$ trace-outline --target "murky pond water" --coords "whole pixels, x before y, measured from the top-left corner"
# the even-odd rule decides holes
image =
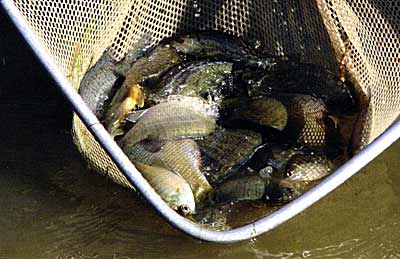
[[[90,171],[73,145],[70,130],[70,109],[24,45],[17,39],[15,44],[3,40],[5,53],[0,58],[0,71],[7,79],[0,89],[0,144],[0,258],[204,258],[209,257],[234,258],[400,258],[400,145],[399,141],[361,172],[323,200],[292,220],[255,240],[226,245],[213,244],[197,241],[175,230],[164,222],[159,216],[133,193]]]

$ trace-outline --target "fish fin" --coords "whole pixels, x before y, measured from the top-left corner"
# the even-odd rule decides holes
[[[145,109],[143,110],[134,111],[132,112],[127,114],[125,118],[127,122],[128,121],[134,123],[136,123],[148,110],[149,109]]]
[[[287,203],[293,200],[301,195],[304,187],[305,183],[300,183],[296,184],[295,182],[288,181],[277,179],[272,178],[267,187],[267,192],[266,190],[265,198],[271,205],[276,206],[282,205]]]
[[[166,141],[159,138],[147,138],[137,143],[139,144],[147,151],[153,153],[159,152],[164,145]]]

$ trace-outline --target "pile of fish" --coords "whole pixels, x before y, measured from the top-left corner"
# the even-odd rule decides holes
[[[340,80],[338,75],[316,65],[300,62],[297,58],[277,57],[268,54],[259,44],[247,43],[241,39],[221,32],[206,31],[194,33],[177,35],[163,40],[156,47],[149,47],[145,40],[139,41],[123,60],[115,62],[106,51],[98,62],[90,69],[81,82],[80,95],[103,122],[105,127],[148,182],[171,207],[183,215],[193,214],[202,209],[240,201],[261,201],[273,205],[285,204],[295,198],[305,190],[310,182],[318,180],[330,174],[346,158],[349,139],[343,136],[340,117],[353,114],[357,110],[350,86]]]

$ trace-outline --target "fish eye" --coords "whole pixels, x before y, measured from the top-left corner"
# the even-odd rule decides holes
[[[190,212],[190,210],[188,206],[186,205],[180,205],[178,208],[177,212],[183,216],[187,216]]]

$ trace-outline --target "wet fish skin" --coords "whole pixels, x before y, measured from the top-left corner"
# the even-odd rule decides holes
[[[252,55],[251,51],[245,43],[238,38],[225,33],[214,31],[200,31],[198,32],[181,34],[169,39],[164,40],[161,44],[169,44],[180,53],[194,56],[200,58],[219,57],[219,58],[223,57],[231,59],[234,58],[242,59],[244,55]]]
[[[270,158],[268,158],[267,162],[269,166],[271,166],[276,169],[276,172],[282,173],[282,177],[286,169],[287,165],[289,161],[293,156],[306,154],[308,152],[303,148],[298,148],[290,146],[285,146],[287,147],[275,145],[271,147],[270,146],[271,154]]]
[[[143,141],[133,146],[122,146],[122,148],[131,161],[143,163],[152,166],[157,165],[165,168],[173,172],[182,176],[188,183],[193,191],[194,196],[197,203],[204,201],[212,194],[213,189],[202,172],[202,164],[200,151],[195,141],[191,139],[180,139],[178,140],[165,141],[155,140],[151,140]]]
[[[166,86],[161,86],[161,90],[157,94],[158,96],[163,97],[170,95],[175,95],[177,94],[187,96],[200,96],[207,99],[207,96],[222,99],[221,90],[232,81],[231,74],[233,64],[229,62],[216,62],[202,61],[197,63],[193,63],[186,67],[184,67],[171,78],[164,78],[160,81],[169,82],[164,85]]]
[[[235,98],[225,102],[224,107],[226,120],[230,121],[234,121],[239,120],[244,122],[248,121],[255,124],[259,125],[263,127],[269,127],[281,131],[285,128],[288,120],[288,112],[285,106],[281,102],[274,98],[266,96],[262,96],[257,98]]]
[[[303,181],[305,182],[318,180],[328,175],[336,169],[335,164],[325,156],[321,154],[306,155],[304,154],[296,154],[291,157],[287,164],[285,172],[286,179],[292,181]]]
[[[209,111],[209,106],[202,99],[195,97],[176,96],[173,98],[165,101],[149,108],[140,118],[137,122],[126,134],[121,140],[120,143],[125,146],[133,146],[143,140],[148,138],[171,139],[194,137],[199,137],[207,135],[213,132],[216,126],[216,122]]]
[[[355,106],[355,103],[353,95],[353,90],[350,85],[341,81],[338,74],[334,73],[319,65],[299,62],[294,62],[290,60],[286,61],[282,60],[277,62],[276,66],[275,66],[264,74],[261,79],[255,80],[260,85],[256,89],[255,93],[281,93],[304,94],[308,94],[322,99],[325,103],[332,114],[346,114],[354,110]]]
[[[174,37],[166,39],[160,43],[170,46],[178,51],[177,52],[189,60],[202,60],[206,59],[223,61],[233,61],[237,63],[242,63],[255,69],[264,68],[271,66],[274,66],[275,60],[273,57],[266,57],[264,54],[262,58],[253,46],[246,44],[244,40],[238,37],[219,31],[198,31],[198,32],[179,34]]]
[[[302,146],[309,148],[320,148],[337,149],[340,139],[336,125],[329,115],[326,105],[321,99],[308,95],[297,95],[284,96],[288,111],[288,123],[285,130],[289,136]]]
[[[261,173],[257,175],[245,175],[238,178],[227,180],[220,185],[216,193],[216,201],[219,203],[225,203],[243,201],[251,201],[262,200],[271,205],[281,205],[289,202],[298,197],[300,193],[293,183],[288,184],[282,179],[273,176],[273,173],[268,175],[262,175]]]
[[[217,202],[222,203],[236,202],[240,201],[249,200],[259,200],[263,198],[265,194],[266,190],[266,184],[264,179],[257,175],[253,175],[251,176],[247,176],[236,179],[227,180],[220,185],[217,192],[216,197]]]
[[[125,80],[122,85],[113,98],[109,109],[105,117],[105,126],[112,136],[116,136],[124,133],[119,128],[124,121],[125,115],[130,112],[139,108],[143,107],[145,99],[145,93],[142,85],[145,80],[154,80],[158,78],[169,69],[181,61],[175,50],[165,47],[157,47],[152,52],[145,55],[132,64],[131,68],[126,73]],[[147,84],[149,88],[155,87],[155,85],[150,86]]]
[[[225,179],[237,171],[254,153],[257,147],[261,145],[262,141],[262,138],[261,134],[248,130],[234,129],[221,129],[206,137],[196,140],[201,150],[205,157],[205,169],[209,180],[213,183],[220,183]]]
[[[135,162],[135,167],[140,171],[143,176],[166,203],[173,209],[184,215],[193,214],[196,210],[194,197],[191,189],[188,183],[180,176],[167,169],[155,166],[151,166],[141,163]]]
[[[99,117],[103,111],[106,100],[110,98],[111,91],[119,76],[115,72],[115,64],[116,62],[106,50],[98,61],[85,75],[80,83],[79,92],[82,98],[91,110]]]

